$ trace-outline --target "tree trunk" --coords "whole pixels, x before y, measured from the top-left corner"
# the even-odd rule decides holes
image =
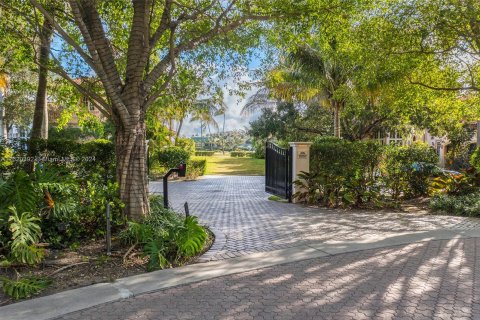
[[[341,138],[341,126],[340,119],[341,107],[341,103],[337,102],[334,102],[334,136],[338,138]]]
[[[32,127],[31,138],[37,138],[48,139],[48,118],[47,95],[48,65],[51,46],[52,34],[53,34],[52,27],[48,20],[45,18],[40,36],[40,49],[39,60],[38,83]]]
[[[149,189],[148,187],[146,147],[146,126],[144,120],[140,120],[136,126],[131,130],[121,126],[117,126],[116,131],[116,162],[117,166],[116,170],[120,196],[121,199],[125,205],[124,212],[128,213],[128,218],[136,221],[140,220],[149,214],[149,203],[148,199]]]
[[[176,134],[175,143],[176,144],[180,136],[180,134],[183,124],[184,119],[183,118],[179,120],[179,123]]]

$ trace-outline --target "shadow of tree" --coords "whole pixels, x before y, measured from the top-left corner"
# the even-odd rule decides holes
[[[367,250],[307,260],[221,277],[168,289],[100,306],[65,316],[58,319],[251,319],[427,319],[480,319],[480,259],[480,238],[428,241],[395,247]]]

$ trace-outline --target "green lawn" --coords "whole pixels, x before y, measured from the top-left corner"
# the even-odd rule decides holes
[[[209,157],[197,156],[191,158],[194,159],[207,159],[207,165],[206,174],[209,175],[264,175],[265,167],[265,160],[247,157],[242,158],[230,157],[229,153],[225,153],[225,156],[221,153],[217,153],[213,156]]]

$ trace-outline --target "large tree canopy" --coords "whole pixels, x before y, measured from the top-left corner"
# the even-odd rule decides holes
[[[116,146],[117,176],[121,198],[125,202],[127,215],[132,218],[140,218],[149,212],[145,154],[145,121],[147,109],[163,96],[175,75],[177,65],[186,59],[195,61],[200,65],[206,63],[222,64],[233,59],[237,61],[260,41],[260,30],[268,26],[267,22],[276,19],[284,23],[301,21],[303,17],[311,16],[331,7],[330,1],[248,0],[194,0],[114,0],[110,1],[86,0],[55,1],[51,0],[0,0],[0,5],[11,14],[19,17],[39,35],[43,33],[46,25],[53,30],[54,36],[50,58],[48,69],[66,79],[79,91],[94,102],[104,115],[111,119],[116,128]],[[87,79],[99,79],[102,85],[101,90],[93,90]],[[81,76],[86,81],[76,81]],[[40,65],[47,62],[36,60]]]

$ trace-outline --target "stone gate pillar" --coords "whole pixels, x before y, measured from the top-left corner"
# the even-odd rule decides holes
[[[298,180],[298,176],[302,171],[309,172],[310,152],[310,147],[312,143],[310,142],[290,142],[290,146],[292,147],[292,173],[291,171],[292,177],[292,182]],[[292,187],[292,194],[295,194],[298,190],[294,184]],[[295,203],[297,201],[294,199],[291,200]]]

